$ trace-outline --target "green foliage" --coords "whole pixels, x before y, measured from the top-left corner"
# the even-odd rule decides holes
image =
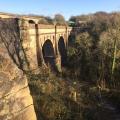
[[[79,70],[79,74],[78,76],[83,80],[92,80],[96,79],[96,75],[95,73],[97,68],[96,67],[95,65],[94,67],[94,63],[98,61],[94,61],[94,59],[95,55],[94,55],[96,51],[93,52],[92,46],[93,48],[93,42],[91,37],[88,32],[83,33],[79,34],[76,38],[76,40],[74,44],[74,47],[69,47],[68,52],[68,58],[69,64],[73,70],[74,67],[74,71]],[[86,75],[87,72],[87,77]]]
[[[105,82],[109,84],[113,84],[112,87],[119,83],[119,71],[118,73],[120,66],[119,68],[120,62],[120,33],[119,35],[120,29],[120,17],[119,13],[114,13],[108,14],[103,12],[99,12],[95,14],[94,14],[87,24],[87,29],[83,32],[79,32],[76,37],[75,39],[76,39],[73,45],[69,47],[68,52],[68,57],[69,67],[70,67],[76,71],[77,71],[79,77],[83,80],[98,81],[105,80]],[[81,17],[76,17],[76,19],[80,18]],[[74,19],[75,21],[75,16]],[[86,75],[87,73],[87,77]]]
[[[65,80],[65,78],[59,77],[50,72],[47,71],[49,70],[45,68],[41,68],[37,74],[33,72],[28,73],[29,85],[31,93],[33,97],[35,109],[37,116],[38,120],[83,120],[86,118],[91,118],[91,119],[95,116],[86,115],[85,112],[89,112],[91,111],[93,115],[96,108],[95,106],[97,106],[98,102],[95,103],[96,100],[97,102],[96,93],[91,90],[90,89],[91,86],[84,87],[87,85],[83,85],[83,87],[80,87],[80,82],[76,80],[76,82],[74,79],[74,81],[70,79],[69,80]],[[91,109],[93,104],[94,104],[94,110]],[[76,96],[73,95],[77,94],[76,95]]]

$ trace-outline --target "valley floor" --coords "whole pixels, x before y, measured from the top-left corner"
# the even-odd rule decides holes
[[[109,91],[99,91],[95,84],[92,84],[88,82],[86,82],[75,80],[70,80],[70,78],[64,78],[61,76],[57,76],[53,74],[48,72],[49,70],[42,69],[42,72],[38,72],[38,74],[33,74],[29,73],[28,76],[29,80],[29,84],[33,98],[36,112],[38,119],[39,120],[120,120],[120,108],[119,103],[120,101],[120,96],[119,92],[118,92],[114,98],[113,96],[112,98],[113,93]]]

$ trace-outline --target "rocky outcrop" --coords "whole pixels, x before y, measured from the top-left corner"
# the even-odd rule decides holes
[[[19,60],[22,60],[18,57],[22,54],[14,48],[20,48],[18,43],[17,42],[16,37],[12,30],[7,23],[6,23],[7,25],[6,26],[4,21],[4,24],[0,19],[0,120],[36,120],[36,117],[34,109],[32,97],[29,90],[27,79],[22,70],[18,69],[21,67],[21,64]],[[10,32],[10,28],[11,29],[11,33],[8,32]],[[4,28],[7,27],[9,28]]]

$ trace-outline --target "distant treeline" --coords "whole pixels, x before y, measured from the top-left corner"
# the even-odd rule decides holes
[[[45,16],[39,16],[31,14],[29,15],[32,16],[40,18],[39,24],[46,24],[46,25],[50,24],[54,25],[55,24],[62,25],[66,25],[67,23],[63,15],[59,14],[57,14],[53,17],[55,18],[52,18],[48,16],[47,17]]]
[[[120,15],[120,12],[106,13],[108,12],[95,12],[97,13],[85,15],[71,16],[69,20],[69,23],[72,23],[73,26],[78,26],[82,24],[85,24],[89,22],[94,20],[94,21],[99,19],[100,21],[104,21],[103,20],[107,22],[111,22],[109,21],[112,17],[112,16],[116,15]]]
[[[71,16],[69,20],[67,22],[64,17],[64,16],[60,14],[57,14],[53,17],[55,18],[52,18],[48,16],[40,16],[32,14],[29,15],[32,16],[36,17],[41,18],[40,22],[38,23],[43,24],[54,24],[63,25],[67,25],[65,24],[72,26],[77,26],[86,25],[88,22],[99,19],[100,20],[102,21],[103,20],[105,21],[106,19],[106,22],[109,22],[110,18],[116,14],[116,15],[120,15],[120,12],[107,13],[105,12],[95,12],[97,13],[85,15]]]

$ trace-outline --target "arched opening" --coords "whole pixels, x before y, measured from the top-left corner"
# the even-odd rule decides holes
[[[36,23],[32,20],[29,20],[29,24],[34,24]]]
[[[58,46],[59,52],[61,56],[61,62],[62,66],[66,65],[67,59],[67,53],[65,45],[64,38],[62,37],[61,36],[58,42]]]
[[[44,60],[47,66],[51,66],[49,67],[53,70],[55,70],[55,55],[53,46],[52,42],[48,39],[48,41],[47,39],[43,45],[42,50]]]
[[[31,20],[29,20],[28,23],[29,23],[29,27],[35,29],[35,21]]]

